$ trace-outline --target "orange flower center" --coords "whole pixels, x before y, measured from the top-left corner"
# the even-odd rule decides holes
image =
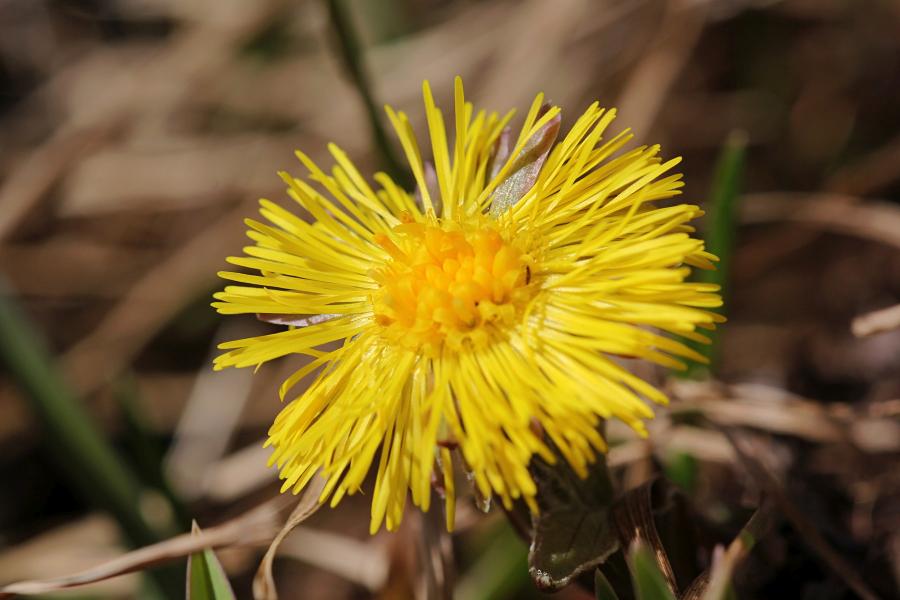
[[[373,299],[376,322],[384,328],[385,335],[393,342],[413,350],[424,348],[436,351],[445,342],[452,348],[459,348],[468,340],[476,344],[484,344],[494,334],[513,322],[528,294],[527,290],[530,279],[530,257],[505,240],[496,229],[489,226],[480,226],[470,231],[462,231],[456,223],[433,225],[405,223],[395,227],[393,238],[383,234],[376,236],[376,242],[388,252],[393,259],[374,275],[381,287]]]

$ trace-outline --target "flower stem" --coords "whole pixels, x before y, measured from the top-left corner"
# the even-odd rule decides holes
[[[404,187],[409,188],[412,184],[408,173],[402,168],[390,143],[382,122],[381,115],[377,108],[367,71],[365,67],[359,38],[354,29],[349,12],[342,0],[326,0],[331,26],[336,38],[344,64],[363,102],[370,127],[373,143],[379,154],[383,167],[396,182]]]

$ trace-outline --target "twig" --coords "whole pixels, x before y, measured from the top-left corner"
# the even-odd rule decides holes
[[[853,319],[851,328],[853,333],[856,337],[863,337],[900,328],[900,303],[893,306],[864,314]]]
[[[35,581],[23,581],[0,588],[0,599],[18,594],[25,595],[41,594],[86,585],[141,570],[187,556],[202,549],[236,545],[257,545],[265,542],[275,535],[278,525],[277,520],[285,503],[284,498],[278,497],[226,523],[205,529],[199,534],[186,533],[133,551],[90,569],[69,576]]]
[[[838,194],[818,193],[802,194],[778,193],[747,194],[741,199],[740,212],[742,223],[763,223],[777,221],[788,221],[811,225],[838,233],[860,237],[900,248],[900,208],[887,202],[877,201],[860,202],[857,198]]]
[[[825,187],[836,192],[855,195],[865,195],[877,190],[888,186],[900,177],[900,137],[897,137],[868,154],[860,160],[842,168],[827,181]]]

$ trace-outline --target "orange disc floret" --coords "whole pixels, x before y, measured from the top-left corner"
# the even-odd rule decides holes
[[[404,223],[394,228],[394,238],[384,234],[376,235],[375,240],[393,259],[374,275],[381,287],[374,297],[375,321],[383,327],[389,339],[411,349],[429,348],[436,351],[444,341],[457,348],[467,340],[481,344],[513,321],[527,295],[530,257],[504,239],[496,229],[486,226],[464,232],[453,223],[439,224]]]

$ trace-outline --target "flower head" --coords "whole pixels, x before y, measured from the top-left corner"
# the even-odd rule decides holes
[[[711,329],[722,318],[706,309],[721,305],[716,286],[686,281],[692,267],[711,268],[713,259],[687,223],[703,213],[697,205],[654,203],[679,194],[680,174],[666,175],[679,160],[662,161],[657,145],[621,151],[631,136],[627,131],[604,138],[616,112],[591,105],[556,145],[560,111],[536,98],[514,142],[507,126],[512,116],[473,111],[457,78],[455,90],[454,143],[449,146],[444,121],[426,82],[424,96],[434,169],[425,163],[406,115],[387,109],[418,185],[414,196],[379,172],[371,185],[337,146],[328,146],[336,162],[329,175],[298,151],[308,174],[306,180],[281,173],[292,199],[312,217],[305,219],[265,199],[260,204],[265,222],[247,221],[254,244],[229,262],[259,273],[224,272],[219,275],[237,283],[216,294],[218,312],[275,315],[294,326],[278,333],[224,343],[215,368],[253,366],[292,353],[310,359],[280,387],[283,400],[301,380],[309,386],[283,409],[268,433],[285,490],[301,491],[317,472],[327,480],[320,500],[337,504],[344,495],[358,492],[373,464],[377,471],[372,499],[371,531],[398,526],[408,497],[425,511],[430,507],[432,478],[444,479],[449,527],[453,527],[453,448],[484,497],[496,496],[507,506],[520,497],[536,512],[536,487],[527,467],[534,454],[554,462],[553,446],[581,476],[606,445],[597,428],[601,419],[618,418],[645,435],[643,420],[653,416],[646,401],[665,403],[665,395],[615,362],[617,357],[639,357],[667,367],[682,367],[681,357],[702,360],[683,340],[707,341],[697,328]]]

